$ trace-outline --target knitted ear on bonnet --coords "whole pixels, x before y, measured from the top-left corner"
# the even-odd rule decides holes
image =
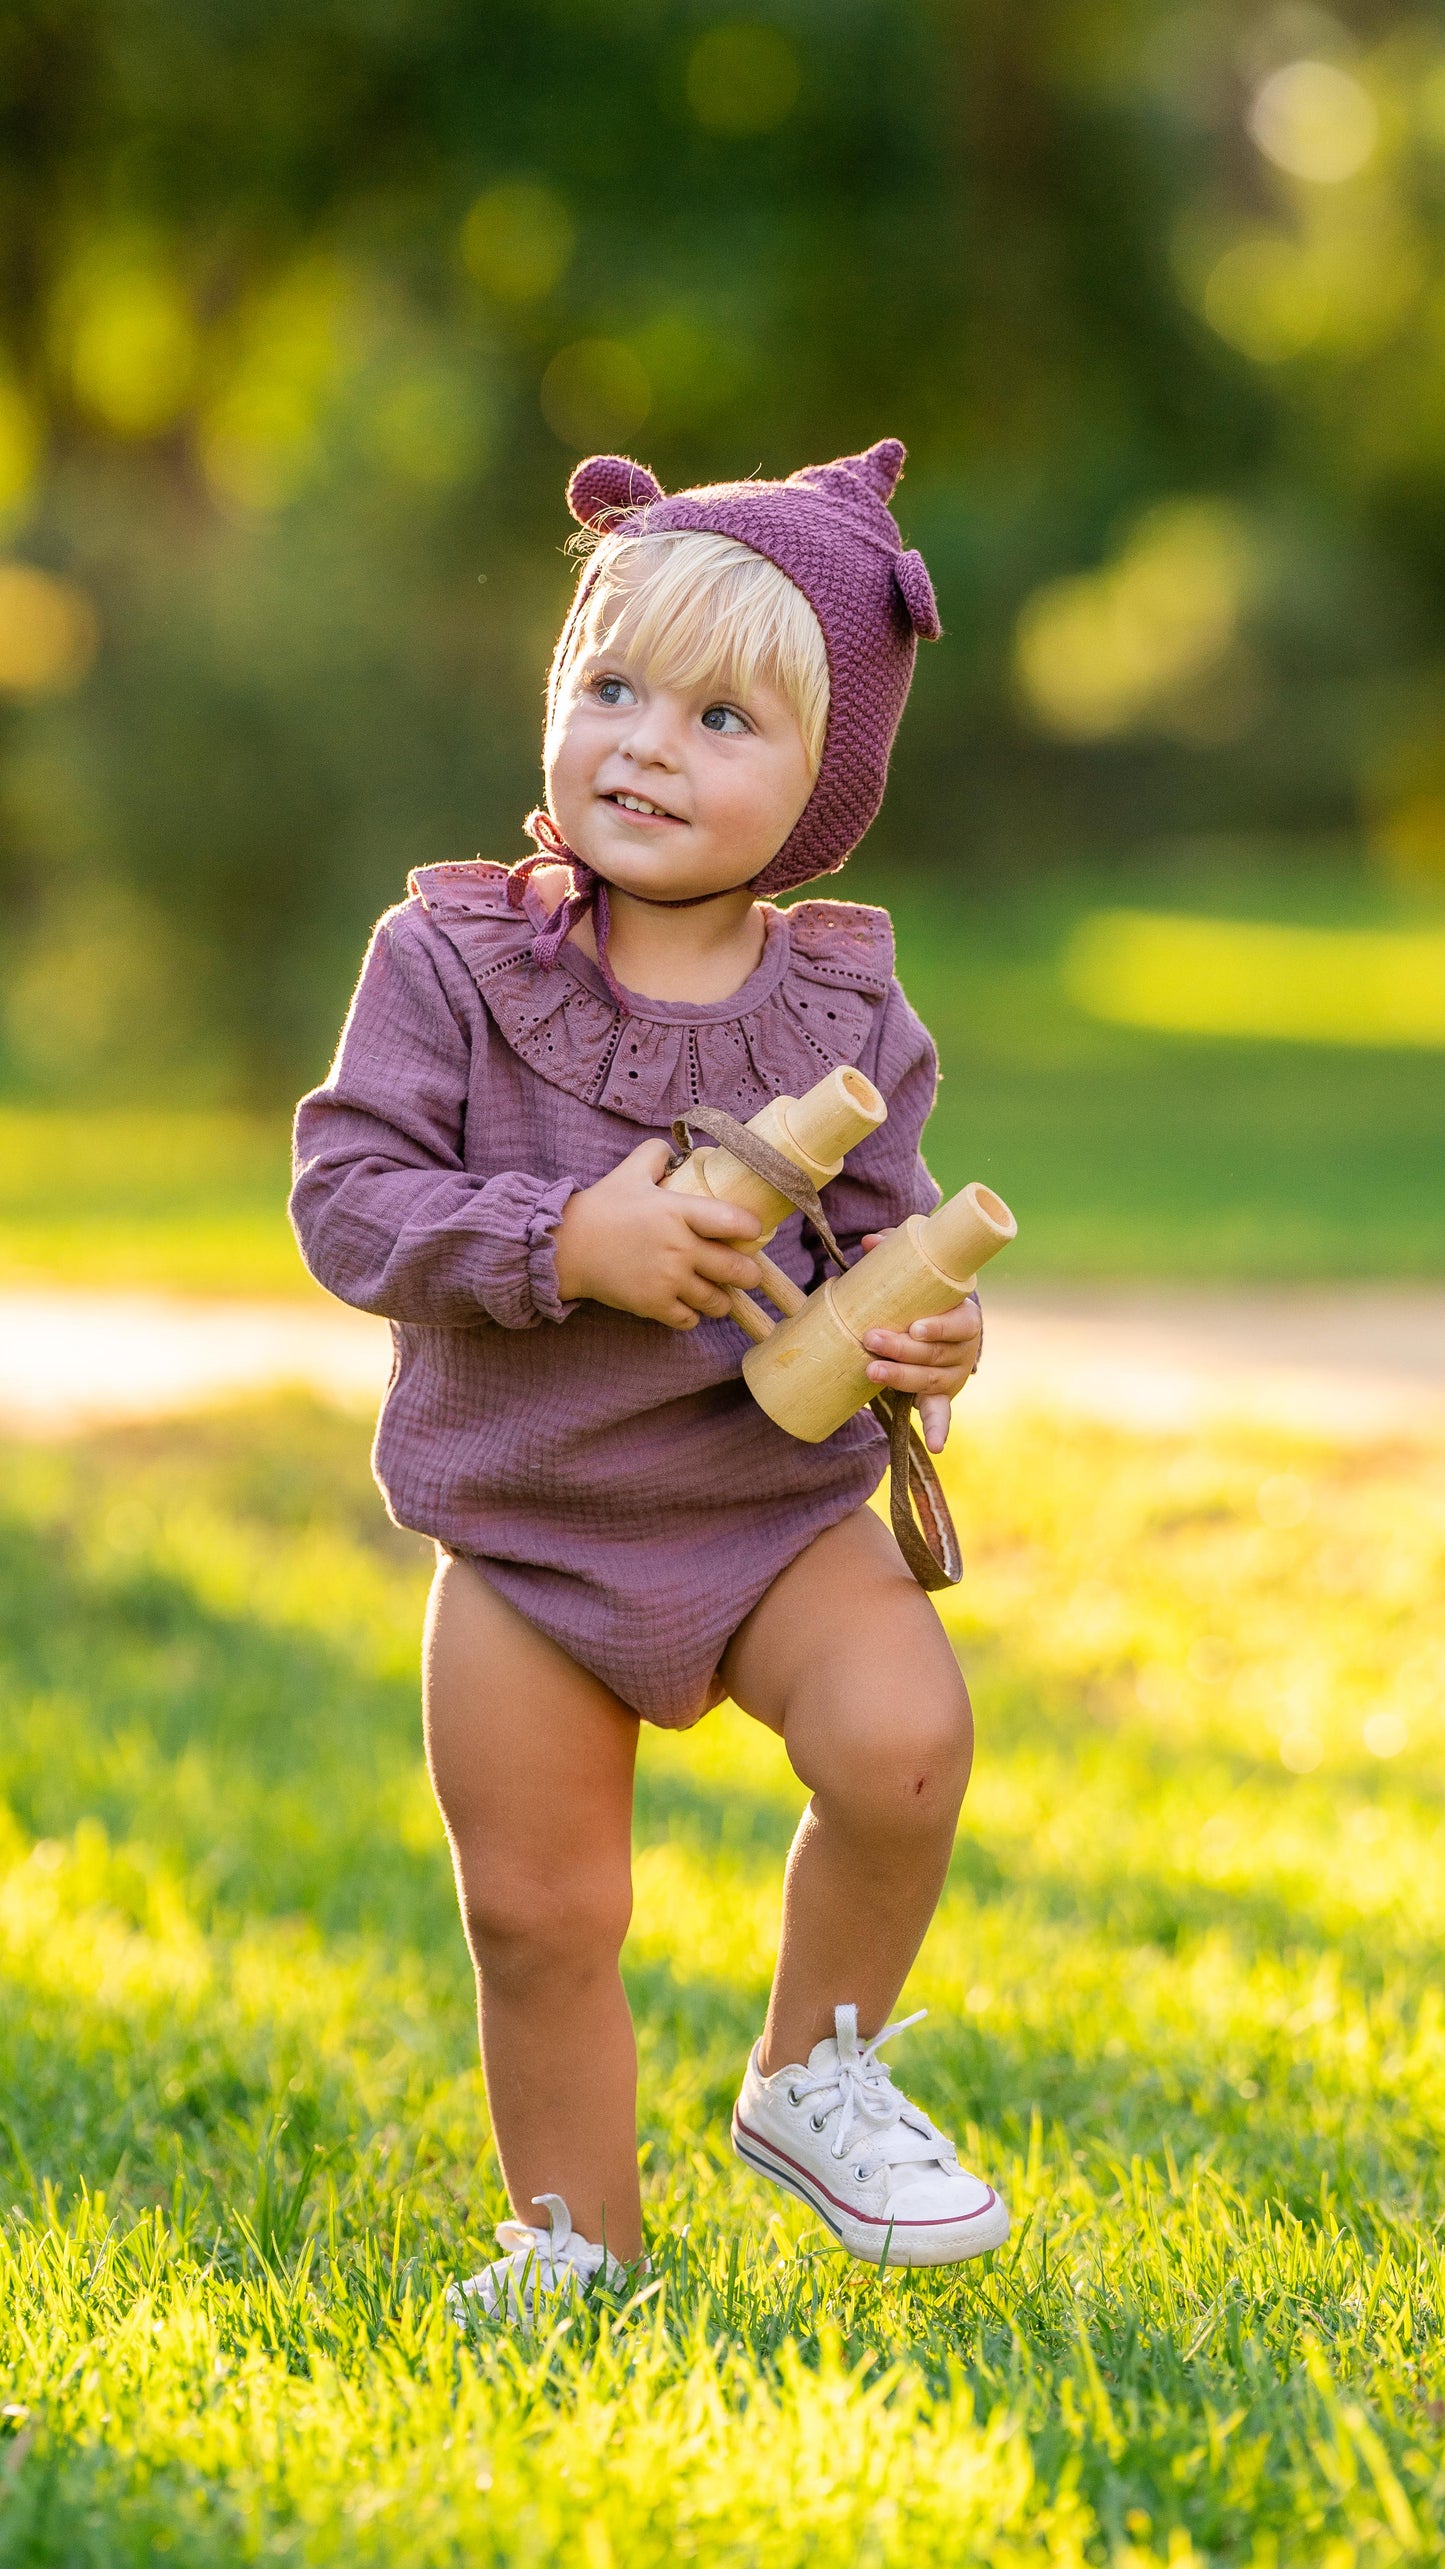
[[[811,796],[791,835],[750,887],[760,895],[773,895],[840,867],[870,825],[882,801],[890,751],[911,681],[918,638],[937,639],[941,629],[929,574],[919,553],[905,550],[888,504],[906,459],[902,442],[887,438],[859,454],[802,469],[783,482],[753,481],[665,495],[650,470],[625,457],[595,456],[580,464],[568,484],[568,506],[581,525],[632,536],[684,530],[730,536],[774,563],[807,597],[823,631],[830,673],[830,706],[823,756]],[[594,576],[584,572],[572,613],[581,614]]]

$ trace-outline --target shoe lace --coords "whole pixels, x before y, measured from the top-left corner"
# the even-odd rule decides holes
[[[549,2213],[547,2231],[513,2220],[502,2221],[496,2228],[496,2241],[505,2253],[498,2265],[505,2265],[521,2287],[523,2300],[529,2300],[534,2292],[548,2292],[565,2287],[569,2279],[580,2285],[591,2278],[588,2243],[576,2239],[568,2209],[562,2197],[550,2194],[534,2198],[534,2202]]]
[[[802,2070],[789,2081],[790,2093],[800,2102],[811,2096],[816,2100],[814,2121],[820,2126],[838,2112],[838,2121],[829,2142],[833,2158],[845,2157],[858,2130],[871,2137],[875,2157],[884,2165],[892,2161],[885,2137],[902,2123],[946,2146],[927,2117],[893,2086],[891,2067],[878,2057],[882,2045],[923,2018],[929,2012],[924,2008],[886,2027],[865,2044],[857,2040],[856,2009],[840,2007],[837,2011],[837,2063],[815,2072]],[[916,2143],[904,2155],[913,2156]]]

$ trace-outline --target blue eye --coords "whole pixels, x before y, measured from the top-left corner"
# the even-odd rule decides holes
[[[712,705],[703,712],[701,719],[704,726],[717,733],[741,733],[747,731],[747,726],[740,714],[733,708],[725,705]]]
[[[616,706],[622,702],[626,693],[624,682],[615,678],[605,678],[597,683],[595,691],[599,701],[609,706]]]

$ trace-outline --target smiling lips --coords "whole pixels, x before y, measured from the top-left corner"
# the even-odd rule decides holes
[[[647,820],[680,821],[680,816],[637,795],[618,791],[603,794],[602,798],[627,815]]]

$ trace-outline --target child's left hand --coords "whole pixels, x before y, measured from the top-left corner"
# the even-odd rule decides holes
[[[945,1312],[913,1321],[907,1332],[867,1331],[863,1343],[869,1355],[868,1376],[878,1386],[900,1389],[915,1396],[925,1443],[931,1453],[941,1452],[948,1435],[952,1403],[978,1363],[982,1332],[982,1315],[976,1296],[972,1295]],[[865,1235],[861,1245],[865,1252],[890,1235],[884,1232]]]

